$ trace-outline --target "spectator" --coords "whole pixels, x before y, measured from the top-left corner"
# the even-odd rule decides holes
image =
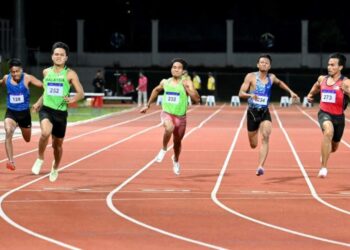
[[[104,91],[104,87],[105,83],[101,70],[98,70],[94,79],[93,80],[94,92],[97,93],[103,93]]]
[[[94,93],[104,93],[104,87],[105,83],[101,70],[98,70],[94,79],[93,79]],[[103,97],[101,96],[95,96],[93,99],[92,107],[101,107],[103,102]]]
[[[122,72],[119,77],[118,80],[118,82],[116,88],[116,96],[119,92],[118,89],[121,89],[123,93],[124,85],[127,84],[128,80],[128,76],[127,76],[126,72]]]
[[[216,86],[215,78],[214,77],[212,73],[213,72],[208,72],[208,78],[207,85],[208,95],[212,95],[215,96]]]
[[[198,93],[200,97],[200,103],[202,103],[201,98],[202,93],[201,92],[201,79],[198,74],[194,71],[192,74],[193,78],[192,78],[193,80],[192,81],[194,85],[194,86]]]
[[[141,72],[140,71],[139,75],[137,91],[138,91],[138,104],[139,108],[142,104],[142,100],[145,107],[147,104],[147,98],[148,100],[147,94],[148,78]]]
[[[133,103],[136,102],[136,94],[134,86],[131,81],[132,80],[128,80],[126,84],[123,85],[123,94],[124,96],[128,96],[132,97],[132,101]]]

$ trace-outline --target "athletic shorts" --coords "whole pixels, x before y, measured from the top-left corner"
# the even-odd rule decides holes
[[[9,118],[13,120],[17,123],[20,128],[32,128],[31,117],[30,109],[25,110],[21,111],[17,111],[9,109],[6,110],[5,119],[8,118]]]
[[[247,128],[250,133],[259,129],[260,123],[266,120],[271,121],[271,116],[268,108],[264,109],[262,109],[248,108],[247,113]]]
[[[164,111],[162,111],[161,114],[161,121],[164,123],[165,120],[170,120],[173,124],[175,128],[174,127],[173,135],[181,138],[184,136],[186,128],[187,118],[186,120],[186,115],[184,116],[178,116],[170,114]]]
[[[67,123],[68,112],[66,111],[55,110],[45,106],[43,106],[39,112],[39,118],[41,122],[43,119],[47,119],[52,123],[53,127],[52,132],[51,134],[58,138],[64,138],[65,136],[66,131]]]
[[[331,121],[333,125],[334,131],[333,137],[332,140],[334,142],[340,142],[341,139],[344,131],[345,125],[345,116],[343,115],[332,115],[328,113],[321,110],[318,113],[318,118],[319,124],[323,132],[323,123],[326,121]]]

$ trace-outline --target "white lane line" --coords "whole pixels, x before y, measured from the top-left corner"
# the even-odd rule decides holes
[[[92,130],[88,132],[83,133],[79,135],[75,136],[65,139],[65,142],[75,140],[81,137],[96,133],[112,128],[120,126],[131,122],[136,121],[143,118],[160,112],[160,110],[154,112],[137,117],[136,118],[121,122],[105,127],[104,127],[97,129]],[[13,157],[16,158],[21,157],[28,154],[38,151],[37,146],[36,148],[19,154],[17,154]],[[8,160],[6,157],[5,159],[1,160],[0,159],[0,163],[4,162]],[[48,144],[48,147],[52,146],[52,144]]]
[[[244,112],[240,125],[234,137],[226,158],[217,180],[217,181],[211,194],[211,197],[215,204],[216,204],[223,209],[230,213],[247,220],[264,226],[285,232],[291,234],[303,237],[321,241],[329,243],[343,246],[350,247],[350,244],[345,242],[337,241],[311,235],[292,230],[287,228],[268,223],[243,214],[233,209],[226,206],[217,198],[217,194],[226,171],[234,149],[238,139],[238,136],[243,126],[243,123],[246,117],[246,112]]]
[[[299,167],[304,177],[312,195],[315,199],[324,205],[344,214],[350,215],[350,211],[348,210],[343,209],[329,203],[320,198],[312,184],[312,183],[307,174],[303,165],[300,160],[292,143],[280,120],[276,111],[275,110],[275,114],[281,128],[287,140],[295,158],[297,161]],[[305,112],[298,107],[296,107],[300,110],[313,121],[317,123],[318,124],[314,119]]]
[[[106,200],[108,206],[113,212],[127,220],[136,224],[143,227],[164,235],[191,243],[213,249],[225,249],[221,247],[200,241],[189,238],[167,231],[161,229],[142,222],[125,214],[116,208],[116,207],[113,203],[113,196],[147,169],[155,163],[155,159],[154,159],[148,163],[140,169],[134,174],[109,193]],[[199,129],[208,121],[218,113],[222,110],[223,106],[216,111],[203,121],[196,127],[192,128],[187,134],[186,132],[185,138],[195,131]],[[173,148],[171,146],[169,149]]]
[[[60,246],[64,247],[68,249],[80,249],[76,247],[69,245],[65,243],[43,235],[35,232],[24,227],[17,223],[7,216],[3,209],[2,205],[5,199],[5,198],[19,190],[20,190],[49,176],[49,173],[42,176],[24,184],[7,192],[0,197],[0,217],[2,218],[11,225],[16,228],[24,232],[33,236],[47,241]],[[135,133],[129,136],[92,153],[85,156],[62,167],[57,171],[61,171],[73,165],[100,153],[109,149],[110,148],[126,141],[141,134],[145,133],[157,127],[161,127],[161,123],[155,125],[148,128]],[[143,118],[148,115],[144,115],[139,118],[132,119],[126,122],[118,123],[118,125],[127,123],[130,121],[134,121]],[[159,111],[148,114],[149,115],[160,112],[160,111]],[[98,129],[93,131],[100,131],[104,129]],[[76,136],[72,138],[78,138],[82,136]],[[88,133],[84,133],[84,135],[91,133],[89,131]],[[112,127],[117,125],[116,124],[108,127]]]

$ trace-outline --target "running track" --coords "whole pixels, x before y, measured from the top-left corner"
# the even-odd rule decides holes
[[[59,179],[54,183],[50,183],[47,176],[52,159],[52,149],[48,147],[42,174],[34,177],[30,170],[37,154],[38,135],[33,135],[31,144],[19,139],[14,140],[17,168],[13,173],[4,168],[6,160],[4,149],[0,151],[0,161],[2,165],[0,172],[0,231],[0,249],[263,249],[350,249],[350,170],[349,166],[350,144],[350,123],[348,119],[340,150],[331,156],[329,174],[326,179],[317,179],[321,133],[316,122],[317,107],[307,109],[299,106],[284,108],[271,106],[273,125],[265,176],[255,177],[258,150],[249,149],[246,129],[245,112],[246,106],[234,107],[223,105],[214,107],[193,106],[188,115],[188,124],[180,162],[182,167],[180,176],[173,176],[171,165],[171,149],[162,163],[155,163],[154,158],[160,148],[163,130],[159,123],[159,107],[154,107],[145,115],[140,115],[136,109],[95,121],[68,127]]]

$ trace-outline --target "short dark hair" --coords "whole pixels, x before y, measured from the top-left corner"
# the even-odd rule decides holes
[[[20,59],[16,58],[11,58],[13,59],[10,59],[8,63],[9,65],[9,67],[10,69],[15,66],[16,67],[22,67],[22,63]]]
[[[269,59],[270,63],[272,63],[272,59],[270,55],[268,54],[262,54],[258,57],[257,61],[258,63],[261,58],[265,58]]]
[[[338,65],[345,67],[347,59],[346,59],[345,55],[342,54],[337,52],[338,53],[333,53],[329,55],[329,59],[335,58],[333,59],[338,59]]]
[[[171,65],[172,67],[174,63],[178,62],[182,64],[184,70],[186,70],[188,66],[188,64],[184,59],[180,58],[175,58],[171,61]]]
[[[67,57],[69,53],[69,49],[68,45],[62,42],[55,42],[52,47],[52,51],[51,51],[53,55],[54,50],[57,48],[61,48],[65,50]]]

